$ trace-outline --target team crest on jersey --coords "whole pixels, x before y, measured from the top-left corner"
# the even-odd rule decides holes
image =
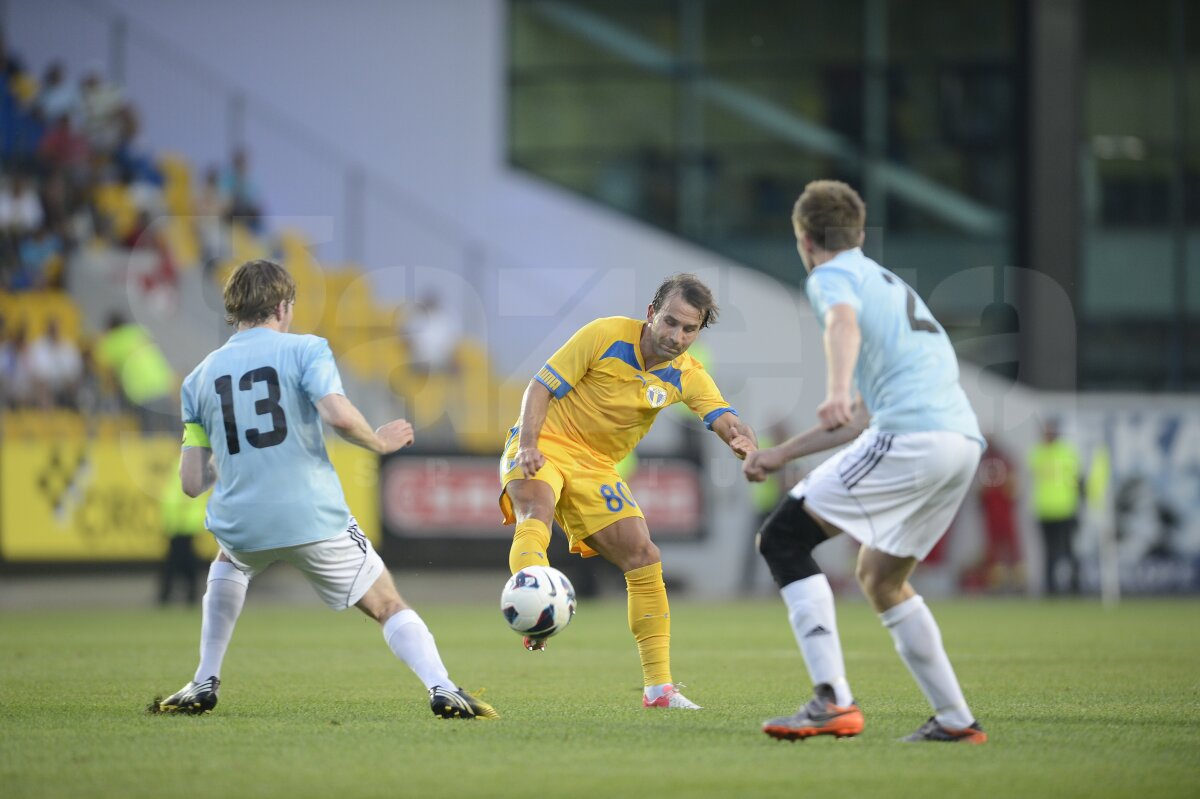
[[[665,389],[657,385],[647,385],[646,396],[647,401],[651,407],[656,408],[662,407],[666,403],[667,397],[667,393]]]

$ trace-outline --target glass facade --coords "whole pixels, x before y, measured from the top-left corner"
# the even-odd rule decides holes
[[[808,180],[842,178],[858,188],[868,203],[867,251],[909,280],[951,330],[978,331],[984,303],[965,270],[1026,265],[1027,237],[1031,6],[1027,0],[510,0],[510,160],[514,165],[797,286],[804,280],[789,229],[790,206]],[[1200,5],[1189,0],[1082,0],[1076,4],[1081,95],[1076,115],[1080,142],[1077,230],[1062,233],[1079,239],[1078,281],[1068,287],[1079,325],[1080,388],[1179,389],[1200,387]]]
[[[970,266],[1009,264],[1017,257],[1016,227],[1011,221],[1019,193],[1019,114],[1018,3],[1005,1],[965,4],[952,0],[801,0],[742,2],[727,0],[599,0],[570,2],[513,0],[511,8],[510,156],[513,163],[663,229],[691,239],[798,286],[803,276],[790,235],[790,206],[808,181],[824,176],[844,179],[861,189],[870,206],[870,249],[914,277],[926,295],[949,274]]]
[[[1120,389],[1200,389],[1200,208],[1200,8],[1188,0],[1144,0],[1136,4],[1111,0],[1093,0],[1083,5],[1083,97],[1081,126],[1081,261],[1079,297],[1081,375],[1090,387]]]

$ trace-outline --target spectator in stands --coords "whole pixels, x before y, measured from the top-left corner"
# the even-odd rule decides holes
[[[33,386],[29,366],[28,340],[24,328],[18,328],[11,338],[0,343],[0,400],[5,408],[18,408],[27,406],[32,402]]]
[[[37,191],[26,175],[18,174],[0,192],[0,228],[5,234],[17,237],[31,233],[42,226],[44,216],[42,203]]]
[[[78,347],[72,342],[62,337],[57,320],[51,319],[47,325],[45,333],[30,344],[28,362],[35,402],[42,408],[63,407],[78,409],[77,393],[83,376],[83,360]]]
[[[36,83],[25,73],[19,60],[13,57],[0,32],[0,109],[0,155],[7,166],[33,167],[32,156],[42,136],[43,126],[33,109],[37,91]]]
[[[116,116],[116,123],[119,131],[117,147],[112,154],[113,165],[123,173],[128,172],[135,179],[144,180],[159,186],[163,184],[164,178],[153,158],[145,154],[136,142],[140,131],[138,116],[133,106],[125,103]]]
[[[1043,426],[1043,440],[1029,452],[1029,464],[1033,481],[1034,507],[1041,529],[1044,543],[1045,577],[1044,591],[1051,596],[1065,592],[1079,594],[1079,565],[1075,550],[1079,501],[1083,491],[1079,453],[1073,444],[1060,438],[1058,423],[1050,420]],[[1067,583],[1064,588],[1059,578],[1060,565],[1066,565]]]
[[[147,330],[140,325],[129,322],[119,313],[113,313],[109,319],[106,332],[96,344],[95,355],[97,363],[115,372],[127,406],[138,415],[141,428],[145,431],[159,431],[172,429],[178,425],[178,409],[174,400],[175,376],[166,358]]]
[[[221,176],[220,189],[229,206],[230,216],[239,220],[258,233],[261,229],[262,203],[258,189],[249,175],[248,155],[244,149],[238,149],[233,155],[230,165]]]
[[[230,211],[228,200],[221,190],[219,170],[215,167],[210,167],[205,171],[204,178],[193,204],[197,234],[202,252],[202,259],[207,273],[216,268],[217,262],[224,254],[222,250],[223,226]]]
[[[194,536],[206,532],[205,523],[207,503],[211,490],[194,499],[185,495],[178,471],[174,471],[168,476],[160,502],[163,531],[168,539],[168,544],[160,575],[158,603],[162,607],[169,603],[177,578],[182,580],[187,605],[193,606],[198,602],[198,561],[194,547]]]
[[[45,171],[63,170],[74,185],[82,186],[88,182],[90,167],[90,151],[86,138],[77,131],[71,117],[66,113],[55,118],[50,128],[40,142],[38,149],[38,157]]]
[[[18,247],[18,268],[12,275],[8,288],[13,291],[38,290],[61,287],[62,277],[63,251],[61,241],[44,225],[31,236],[22,239]]]
[[[71,252],[79,242],[87,241],[94,235],[95,227],[91,209],[80,191],[72,191],[63,172],[55,169],[42,183],[41,200],[47,228],[62,241],[64,252]]]
[[[121,142],[122,126],[121,113],[126,104],[124,93],[118,86],[105,80],[99,66],[91,66],[81,82],[82,131],[93,151],[113,153]]]
[[[439,295],[431,290],[425,293],[405,319],[402,334],[408,344],[411,367],[414,371],[428,373],[442,373],[454,370],[456,353],[461,337],[461,330],[457,319],[444,305]]]
[[[18,174],[0,190],[0,258],[2,262],[0,269],[6,276],[2,285],[10,285],[9,275],[19,267],[19,247],[24,237],[39,228],[43,221],[43,210],[41,202],[29,181],[22,174]]]
[[[74,121],[81,119],[82,109],[81,97],[75,87],[66,81],[64,68],[62,62],[56,61],[47,66],[41,90],[35,102],[35,110],[44,122],[51,122],[65,116]]]
[[[148,216],[151,221],[167,213],[167,209],[162,187],[162,182],[144,170],[132,169],[128,167],[121,167],[120,172],[121,183],[125,185],[130,197],[138,211]]]

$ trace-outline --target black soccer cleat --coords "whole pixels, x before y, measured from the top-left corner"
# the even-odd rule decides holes
[[[220,684],[220,679],[214,675],[199,683],[191,681],[179,691],[165,699],[157,698],[148,706],[147,711],[153,713],[177,713],[199,715],[213,710],[218,702],[218,691]]]
[[[429,690],[431,711],[437,716],[444,719],[456,718],[467,719],[481,718],[486,719],[499,719],[499,714],[492,706],[472,696],[463,689],[449,689],[438,685]]]
[[[904,742],[955,742],[971,744],[981,744],[986,743],[988,737],[976,720],[968,727],[959,729],[946,727],[939,723],[935,716],[931,718],[913,733],[901,739]]]

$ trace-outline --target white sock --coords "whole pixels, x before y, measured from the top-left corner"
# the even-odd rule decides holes
[[[200,661],[194,676],[194,682],[201,682],[213,676],[220,676],[222,663],[244,604],[245,598],[250,579],[230,562],[216,560],[210,566],[206,592],[202,604],[202,625],[200,647]]]
[[[826,683],[832,686],[836,694],[836,704],[844,706],[853,704],[853,697],[845,676],[844,662],[836,622],[833,593],[825,574],[817,574],[785,585],[779,592],[786,604],[793,633],[801,650],[813,684]]]
[[[943,645],[939,628],[933,616],[920,595],[915,595],[879,615],[893,637],[896,649],[934,709],[937,721],[947,727],[966,728],[974,721]]]
[[[438,652],[433,636],[415,610],[405,609],[387,619],[382,628],[383,636],[393,654],[407,665],[428,689],[438,685],[456,691],[458,686],[450,679]]]

